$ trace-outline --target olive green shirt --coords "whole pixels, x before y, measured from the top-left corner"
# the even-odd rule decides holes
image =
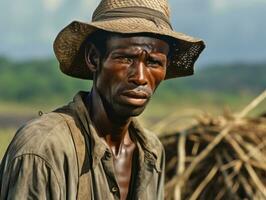
[[[44,114],[38,118],[31,121],[17,131],[0,165],[0,200],[7,199],[51,199],[55,200],[68,199],[90,199],[105,200],[120,199],[120,195],[119,188],[114,173],[112,154],[106,145],[96,132],[92,124],[86,107],[84,101],[88,93],[84,92],[79,92],[74,98],[73,102],[48,114]],[[150,200],[163,199],[164,169],[164,150],[158,138],[153,134],[141,128],[134,118],[129,128],[130,136],[137,146],[137,150],[133,156],[131,180],[129,191],[128,199],[135,199]]]

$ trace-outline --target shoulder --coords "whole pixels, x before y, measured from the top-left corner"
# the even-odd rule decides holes
[[[73,158],[74,160],[75,154],[74,145],[71,136],[70,131],[63,117],[56,113],[50,112],[52,113],[45,114],[29,122],[19,129],[15,135],[6,153],[8,158],[7,162],[11,162],[14,158],[20,157],[24,155],[34,155],[43,159],[52,166],[59,162],[66,157],[69,159]]]
[[[46,199],[46,195],[52,196],[56,199],[59,199],[61,191],[62,185],[59,180],[58,177],[50,165],[45,162],[42,158],[32,154],[25,154],[15,158],[9,163],[2,163],[2,166],[0,168],[0,199]],[[46,189],[49,188],[49,191]]]

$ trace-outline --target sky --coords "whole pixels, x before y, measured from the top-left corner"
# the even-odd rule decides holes
[[[199,60],[199,64],[204,65],[219,63],[242,62],[261,62],[266,61],[266,27],[265,23],[266,15],[266,0],[169,0],[171,11],[171,21],[173,26],[176,31],[185,33],[195,37],[202,38],[206,44],[206,48]],[[59,31],[73,20],[77,20],[89,22],[93,11],[96,7],[100,0],[18,0],[1,0],[0,3],[0,55],[7,56],[16,59],[35,59],[54,56],[52,47],[54,39]]]

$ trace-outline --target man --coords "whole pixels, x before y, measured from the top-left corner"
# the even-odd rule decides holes
[[[141,128],[137,121],[133,117],[141,114],[161,81],[166,79],[189,75],[193,74],[193,65],[204,47],[203,41],[173,31],[169,21],[169,14],[167,2],[162,0],[143,0],[133,1],[111,0],[102,0],[92,17],[92,23],[73,22],[60,32],[55,41],[54,48],[61,70],[66,74],[74,77],[94,80],[91,92],[79,92],[71,103],[50,113],[45,114],[22,127],[16,134],[7,151],[1,164],[0,173],[0,199],[145,199],[163,199],[164,165],[164,153],[163,148],[156,136]]]

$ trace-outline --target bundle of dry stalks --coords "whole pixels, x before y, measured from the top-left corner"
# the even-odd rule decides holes
[[[222,199],[226,200],[237,199],[254,199],[259,200],[266,199],[266,117],[262,116],[254,118],[250,118],[244,117],[247,113],[258,105],[266,96],[266,90],[262,94],[237,115],[227,115],[214,118],[206,115],[198,119],[198,124],[182,132],[160,137],[166,151],[166,176],[165,199],[185,200],[186,199],[194,200],[198,199],[207,200],[218,200]]]

